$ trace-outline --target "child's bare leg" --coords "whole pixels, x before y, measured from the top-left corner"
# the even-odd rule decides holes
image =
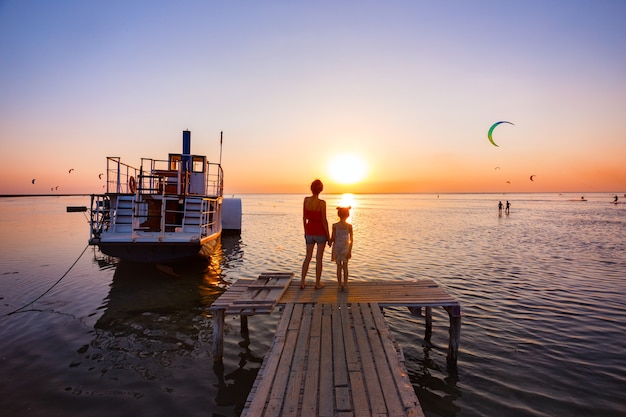
[[[346,261],[347,262],[343,262],[343,287],[347,288],[348,274],[348,262]]]
[[[342,288],[342,284],[341,271],[342,273],[341,265],[341,261],[337,261],[337,267],[336,274],[339,287],[340,288]]]

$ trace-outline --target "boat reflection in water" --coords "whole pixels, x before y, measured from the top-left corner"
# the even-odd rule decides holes
[[[258,371],[262,359],[249,354],[247,337],[239,344],[243,351],[238,371],[224,375],[224,368],[214,368],[211,355],[213,333],[210,306],[231,284],[224,279],[224,266],[238,263],[243,256],[239,235],[224,234],[211,258],[178,264],[158,265],[122,261],[117,264],[108,296],[104,303],[104,312],[94,325],[95,337],[91,344],[82,348],[83,360],[74,366],[87,366],[91,376],[99,376],[101,386],[126,392],[137,398],[147,397],[155,400],[169,402],[172,393],[201,401],[214,401],[218,406],[241,409]],[[105,268],[110,264],[100,258],[97,263]],[[244,370],[245,363],[254,363],[254,369]],[[179,411],[182,404],[177,403]]]

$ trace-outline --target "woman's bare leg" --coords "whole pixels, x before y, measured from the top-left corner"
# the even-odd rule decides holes
[[[317,288],[321,288],[325,286],[325,284],[321,283],[321,279],[323,264],[323,256],[325,248],[325,244],[317,244],[316,263],[316,282],[315,287]]]
[[[305,259],[302,266],[301,283],[300,288],[303,289],[306,285],[305,281],[308,271],[313,252],[314,244],[307,244],[306,247],[306,254]]]

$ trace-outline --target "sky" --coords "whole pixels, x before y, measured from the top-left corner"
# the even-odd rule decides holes
[[[129,165],[140,166],[140,158],[166,159],[169,152],[182,152],[182,130],[191,130],[191,151],[219,162],[221,131],[225,194],[262,193],[308,193],[311,180],[321,178],[327,192],[379,193],[516,192],[626,192],[626,2],[622,0],[436,1],[171,1],[0,0],[0,194],[101,193],[107,156],[116,156]],[[507,120],[493,131],[494,146],[486,137],[491,124]]]

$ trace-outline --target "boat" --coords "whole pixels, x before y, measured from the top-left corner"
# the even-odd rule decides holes
[[[105,192],[101,194],[92,194],[89,215],[90,230],[89,245],[95,245],[106,255],[125,260],[148,263],[170,263],[198,257],[208,258],[216,247],[223,231],[241,232],[241,200],[237,198],[223,198],[223,174],[220,148],[220,162],[209,162],[206,156],[191,154],[191,131],[184,130],[182,153],[170,153],[165,161],[143,157],[138,168],[122,162],[120,157],[107,157]]]

